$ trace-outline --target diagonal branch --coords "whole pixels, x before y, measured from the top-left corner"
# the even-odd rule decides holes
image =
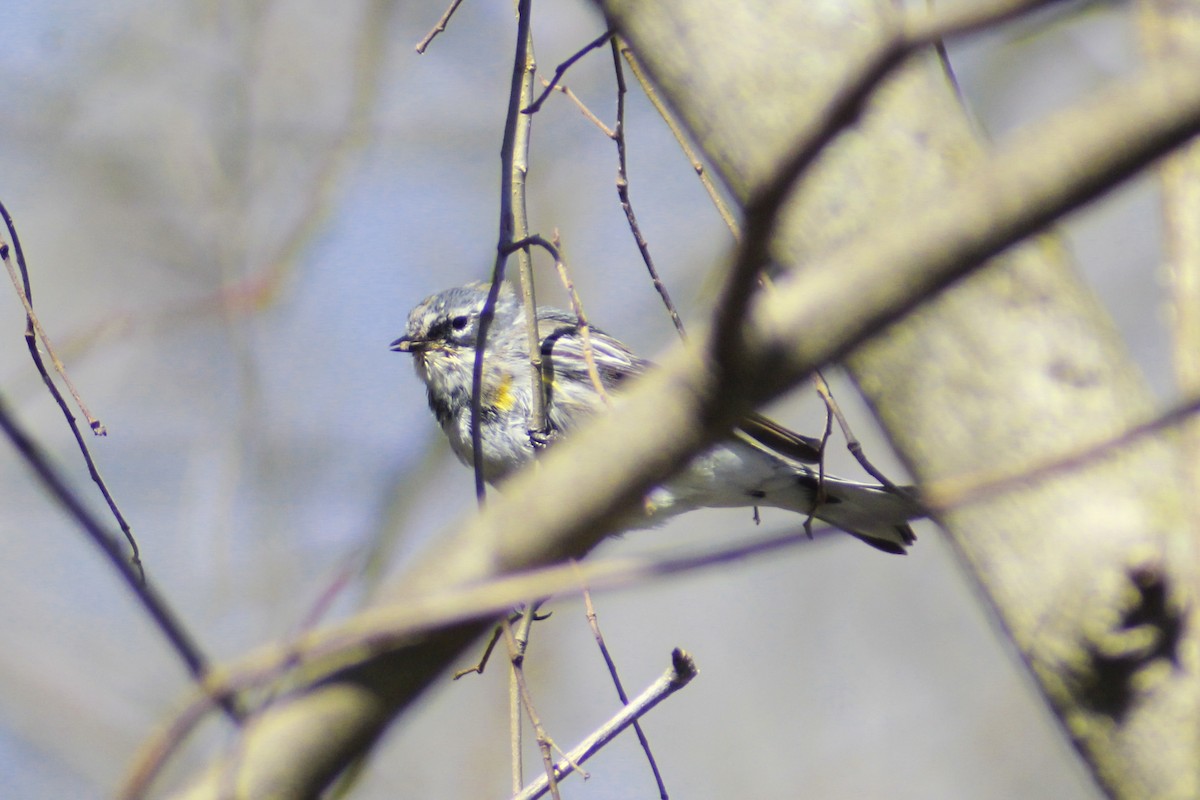
[[[97,520],[75,494],[44,453],[9,413],[5,402],[0,397],[0,428],[39,479],[46,490],[101,550],[109,560],[143,607],[147,614],[182,661],[197,684],[203,686],[208,674],[207,660],[191,636],[158,592],[131,569],[116,538]],[[233,722],[240,723],[243,715],[233,700],[227,697],[221,697],[216,700]]]
[[[753,310],[754,327],[745,356],[776,364],[773,380],[753,388],[718,383],[702,348],[678,347],[662,366],[630,388],[627,401],[546,453],[536,474],[517,474],[485,512],[455,527],[408,574],[394,600],[582,554],[599,542],[631,502],[732,426],[755,403],[766,402],[973,268],[986,258],[1122,180],[1200,130],[1200,87],[1187,64],[1155,69],[1033,129],[952,191],[939,189],[910,220],[897,220],[820,260],[835,267],[811,270],[780,283],[778,292]],[[335,775],[345,759],[361,752],[491,620],[446,629],[328,678],[268,712],[242,751],[240,782],[249,788],[284,785],[297,796],[313,793]],[[320,709],[320,736],[298,736],[299,730]],[[212,797],[211,776],[200,781],[187,796]]]
[[[661,677],[605,724],[568,753],[554,768],[555,776],[564,777],[574,771],[577,764],[583,763],[630,725],[636,725],[638,719],[646,714],[662,701],[691,682],[698,672],[690,655],[677,648],[672,654],[672,666]],[[543,775],[515,796],[513,800],[534,800],[544,795],[548,788],[548,779]]]

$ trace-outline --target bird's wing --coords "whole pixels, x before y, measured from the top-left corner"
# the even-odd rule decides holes
[[[605,394],[618,391],[627,378],[645,371],[649,364],[636,356],[617,340],[600,330],[589,326],[589,336],[586,344],[576,316],[555,309],[539,309],[539,323],[543,375],[548,391],[550,427],[563,431],[569,430],[583,418],[602,410],[607,403],[596,390],[588,366],[589,351]]]
[[[821,460],[822,444],[820,439],[802,435],[780,425],[761,414],[753,413],[741,421],[734,435],[752,445],[801,463],[817,463]]]
[[[588,348],[605,391],[614,390],[627,378],[645,371],[651,363],[636,356],[620,342],[600,329],[589,326],[586,343],[575,315],[555,309],[544,309],[539,312],[539,331],[543,363],[548,366],[554,380],[583,381],[592,386],[587,362]]]
[[[539,310],[539,333],[542,343],[542,353],[552,393],[568,413],[581,410],[595,411],[599,406],[599,398],[594,392],[585,357],[585,345],[576,316],[552,307]],[[743,419],[735,431],[736,437],[757,448],[763,449],[800,463],[818,463],[821,457],[821,440],[792,431],[755,412]],[[601,330],[589,326],[591,351],[602,384],[607,392],[614,390],[627,378],[645,371],[653,364],[635,355],[618,341]],[[554,384],[565,380],[584,383],[588,388],[580,392],[555,391]]]

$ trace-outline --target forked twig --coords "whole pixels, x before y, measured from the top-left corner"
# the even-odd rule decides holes
[[[458,680],[470,674],[478,674],[482,675],[498,641],[502,634],[501,626],[497,625],[493,630],[488,642],[483,651],[479,660],[473,665],[469,667],[457,670],[452,675],[452,680]]]
[[[544,89],[538,100],[526,113],[537,111],[552,91],[559,91],[571,99],[584,116],[616,143],[618,154],[618,172],[616,183],[620,204],[637,247],[656,290],[659,294],[681,338],[687,338],[684,325],[667,289],[658,272],[630,201],[626,152],[625,125],[625,98],[627,89],[620,60],[624,47],[611,32],[606,32],[561,65],[552,81],[543,80]],[[586,53],[611,39],[617,90],[616,125],[611,130],[570,89],[559,82],[566,69]],[[711,189],[711,184],[686,142],[681,140],[703,182]],[[723,215],[729,214],[718,196],[714,192],[713,197]],[[667,115],[666,108],[661,108],[660,113]],[[653,92],[652,87],[647,86],[647,93]],[[731,216],[728,221],[736,227]],[[668,119],[668,125],[673,124],[673,120]]]
[[[556,87],[568,69],[589,52],[600,47],[615,35],[611,31],[607,31],[586,45],[557,67],[553,76],[546,84],[542,93],[531,103],[520,112],[529,116],[539,111],[542,105]]]
[[[532,246],[539,246],[548,252],[555,261],[555,265],[565,289],[567,290],[572,309],[578,320],[580,337],[582,341],[584,358],[593,386],[604,400],[608,403],[608,397],[595,362],[589,324],[557,243],[549,242],[539,235],[535,234],[526,237],[510,245],[510,249],[514,249]]]
[[[654,683],[595,732],[570,751],[565,759],[553,767],[553,774],[559,778],[564,777],[575,769],[574,764],[582,764],[632,723],[647,713],[663,700],[688,684],[699,673],[691,656],[681,649],[675,649],[672,654],[672,666]],[[549,785],[548,778],[544,775],[516,795],[512,800],[533,800],[545,794]]]
[[[814,372],[813,379],[817,391],[825,404],[828,413],[836,419],[843,435],[847,442],[847,448],[866,472],[878,481],[883,486],[894,493],[906,495],[910,494],[892,482],[877,468],[867,459],[861,443],[855,436],[838,404],[833,397],[829,386],[819,370]]]
[[[140,550],[131,528],[118,506],[96,464],[68,404],[47,370],[38,348],[34,333],[37,332],[53,361],[56,369],[72,393],[80,409],[97,435],[106,435],[105,427],[89,414],[53,349],[33,310],[31,284],[22,246],[12,218],[4,205],[0,202],[0,213],[8,230],[20,275],[19,280],[10,258],[9,245],[0,238],[0,254],[27,315],[26,344],[31,357],[45,385],[66,419],[83,457],[91,478],[101,493],[131,549],[130,563],[136,568],[139,582],[145,583],[145,571],[140,559]]]
[[[482,415],[482,380],[487,338],[504,277],[506,262],[518,229],[524,235],[526,228],[524,193],[524,170],[517,167],[527,162],[528,140],[531,116],[520,114],[520,109],[531,94],[533,72],[530,25],[531,0],[519,0],[517,39],[501,154],[500,230],[491,283],[480,317],[472,375],[471,420],[472,459],[477,500],[481,506],[486,496],[480,419]],[[531,327],[529,356],[533,369],[533,393],[532,426],[545,428],[545,392],[541,377],[541,365],[536,330],[536,309],[526,309]],[[521,263],[526,305],[533,305],[531,269],[528,265],[528,254],[523,254]]]
[[[550,793],[556,800],[560,800],[551,748],[554,744],[546,732],[534,707],[524,674],[523,665],[529,629],[528,614],[523,620],[518,635],[514,635],[511,625],[506,619],[500,626],[508,645],[511,664],[511,672],[520,706],[512,716],[514,726],[520,731],[520,707],[523,707],[533,729],[545,770],[545,777]],[[519,789],[521,781],[520,774],[520,739],[518,734],[513,740],[514,772],[515,789]]]

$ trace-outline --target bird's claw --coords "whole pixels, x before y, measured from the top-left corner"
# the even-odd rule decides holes
[[[558,437],[558,431],[548,429],[544,430],[527,430],[530,441],[536,450],[544,449],[554,442]]]

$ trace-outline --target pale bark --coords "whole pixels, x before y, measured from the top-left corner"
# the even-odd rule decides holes
[[[1199,791],[1194,629],[1183,626],[1197,582],[1184,526],[1179,463],[1172,446],[1157,440],[1121,451],[1085,468],[942,515],[941,520],[1065,726],[1108,791],[1120,797],[1195,797]],[[901,454],[922,481],[1031,466],[1144,420],[1153,401],[1109,319],[1052,240],[1044,239],[1019,248],[861,348],[848,360],[852,372]],[[738,198],[748,199],[790,139],[880,34],[889,4],[853,2],[825,5],[821,16],[808,4],[725,4],[720,15],[707,3],[636,0],[606,6]],[[794,266],[879,225],[879,220],[914,214],[913,202],[937,202],[936,190],[987,159],[936,59],[928,56],[896,75],[872,102],[852,134],[843,136],[800,184],[776,246],[781,261]],[[1044,148],[1068,160],[1075,155],[1051,139]],[[729,47],[739,51],[735,63],[722,58]]]
[[[1169,105],[1135,90],[1111,100],[1128,118],[1107,132],[1074,122],[1066,162],[1083,153],[1101,178],[1039,162],[1040,142],[1027,143],[953,193],[938,187],[985,159],[932,62],[921,62],[889,81],[859,127],[837,141],[784,218],[777,254],[785,265],[812,264],[811,272],[779,281],[778,293],[754,305],[745,355],[752,371],[770,363],[773,379],[750,387],[730,386],[702,347],[679,351],[631,392],[629,403],[553,449],[482,514],[465,522],[419,564],[387,602],[584,553],[600,540],[620,511],[752,407],[776,395],[969,270],[977,262],[1200,129],[1200,92],[1183,73],[1162,76],[1176,90]],[[1172,446],[1154,440],[1052,481],[946,513],[942,518],[1047,694],[1112,793],[1124,796],[1192,796],[1197,792],[1193,633],[1167,635],[1188,602],[1192,560],[1174,557],[1182,515]],[[1147,414],[1151,403],[1103,313],[1050,244],[1026,250],[949,292],[851,357],[852,370],[906,461],[922,481],[1029,462],[1121,428]],[[718,2],[714,0],[633,0],[602,4],[736,194],[744,198],[770,178],[806,116],[879,30],[879,8],[868,3]],[[416,638],[407,646],[374,655],[278,702],[248,729],[234,758],[218,763],[182,796],[215,798],[231,785],[252,798],[315,795],[350,758],[366,751],[386,725],[486,626],[486,619]],[[1174,644],[1175,663],[1146,643]],[[1024,208],[1023,180],[1040,205]]]

